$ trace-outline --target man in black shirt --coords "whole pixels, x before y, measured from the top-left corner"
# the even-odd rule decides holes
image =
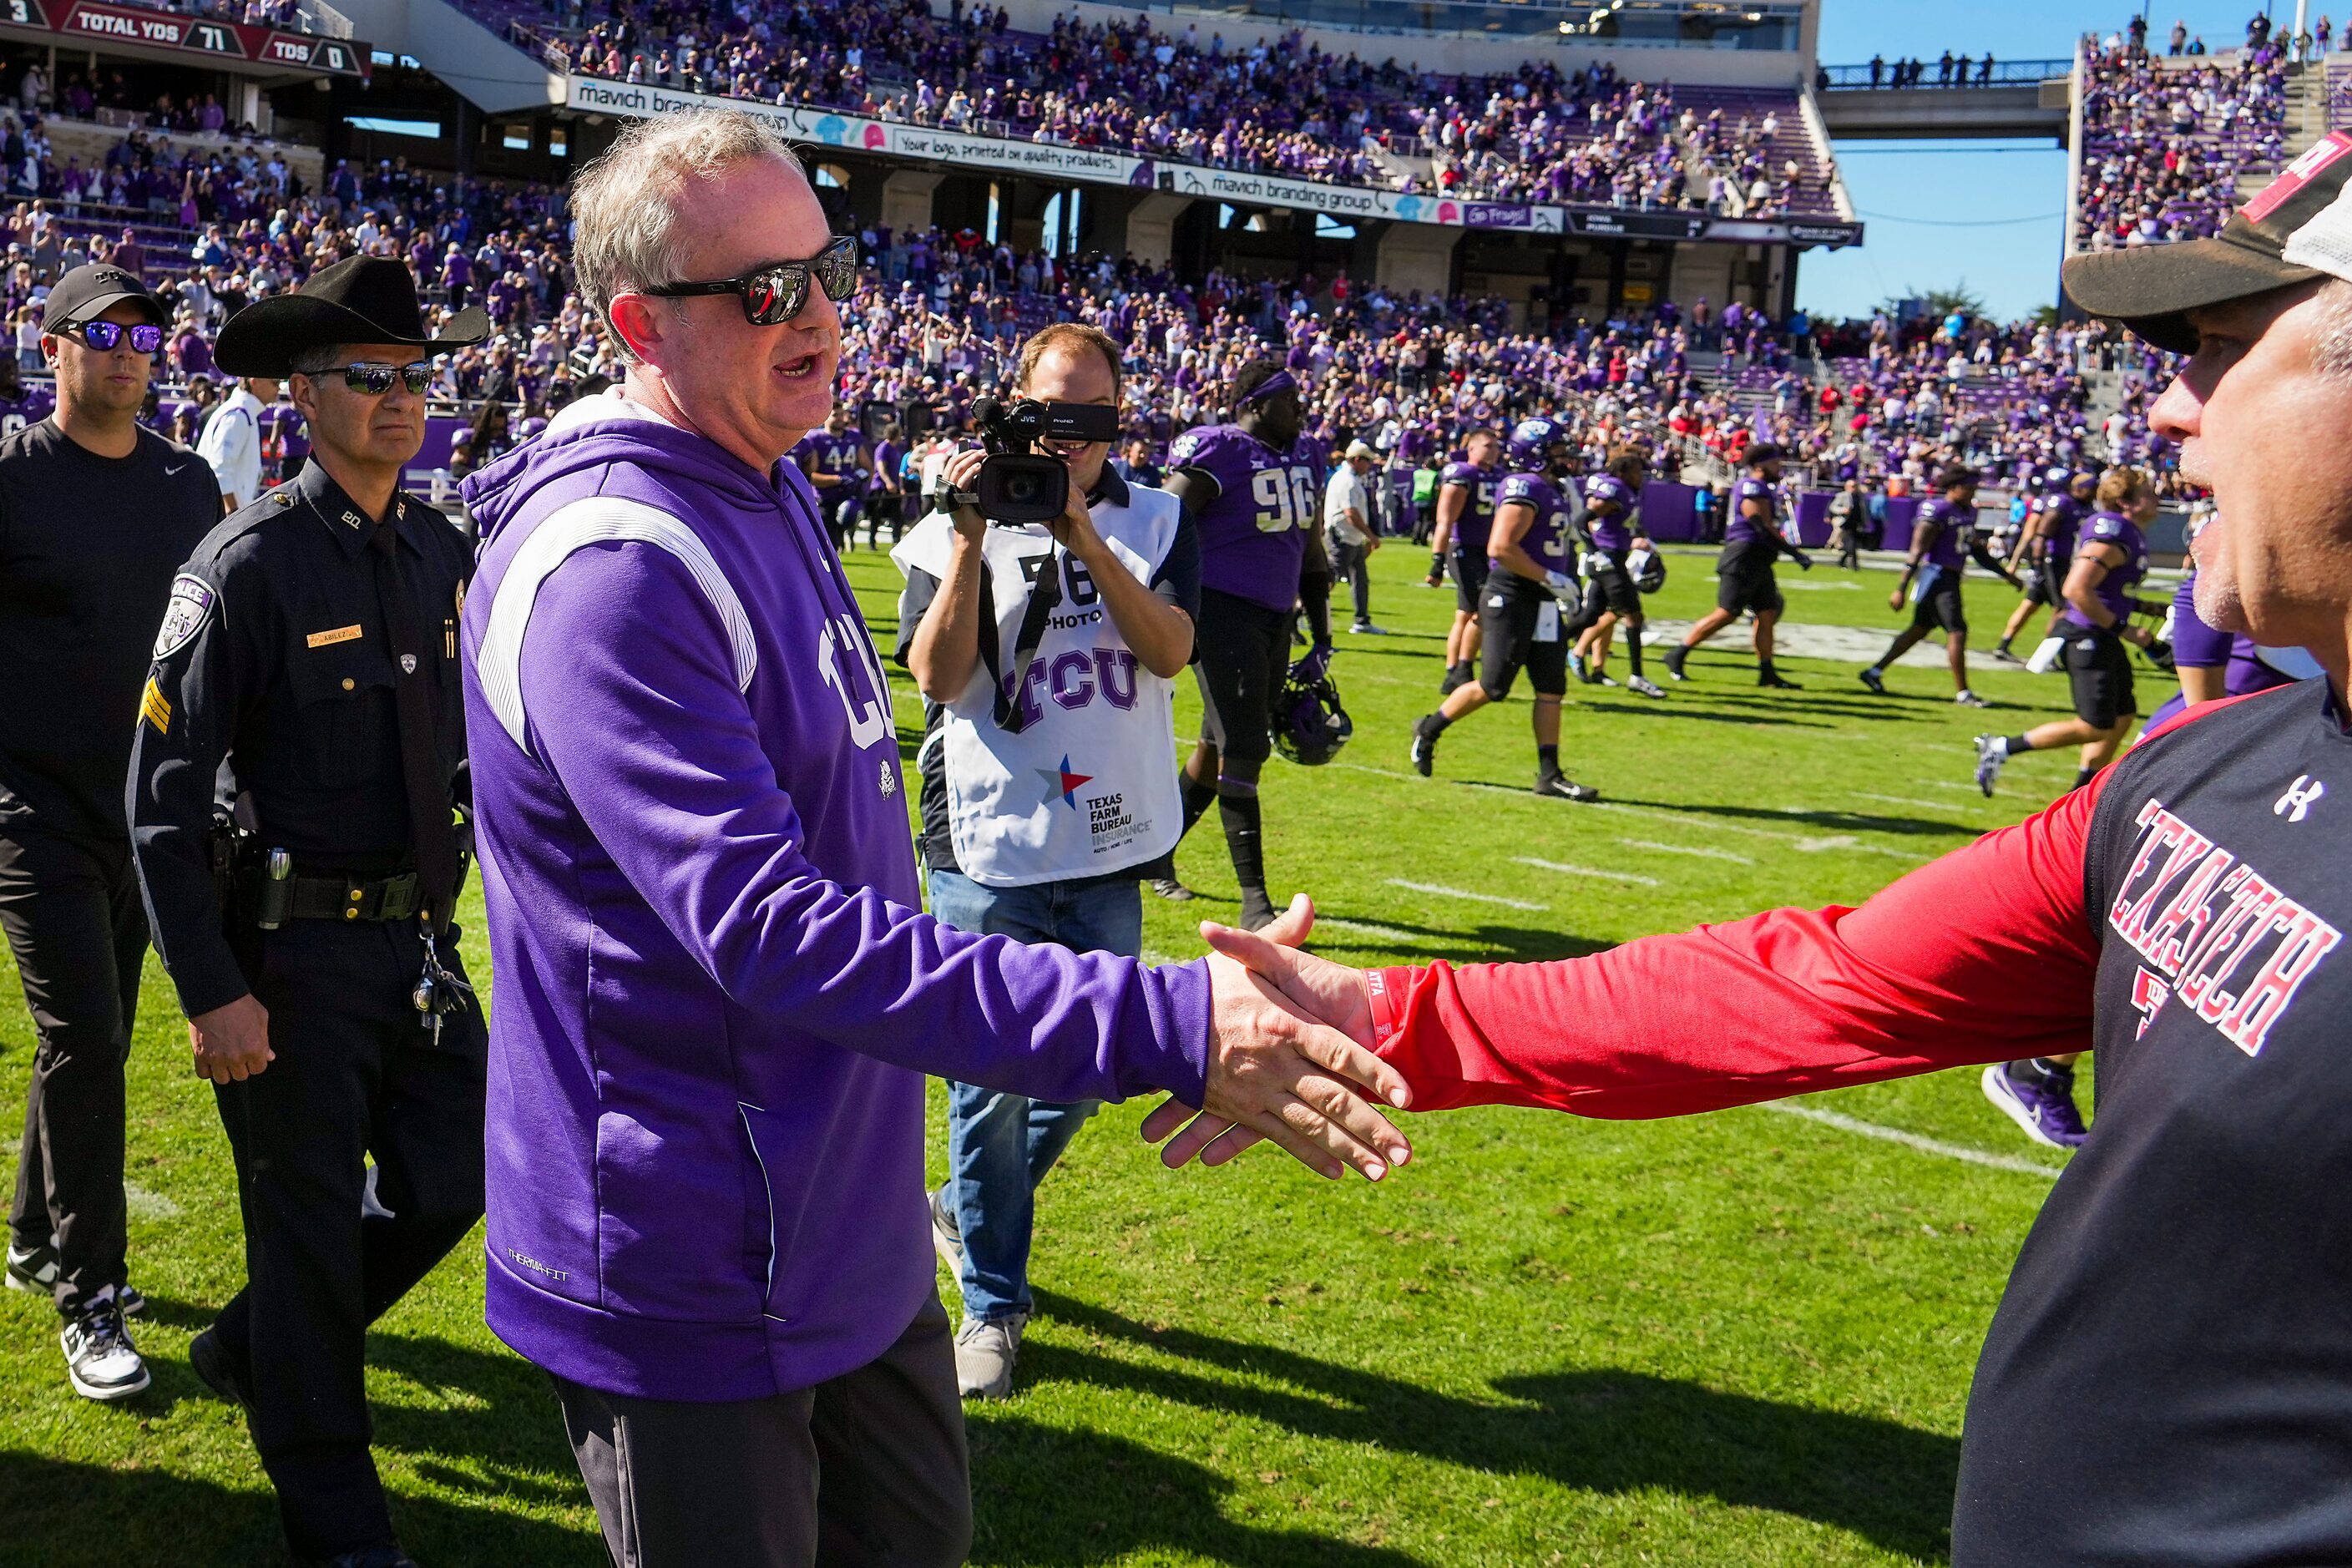
[[[146,666],[174,570],[218,516],[217,488],[201,458],[135,423],[167,316],[131,274],[103,264],[69,272],[48,299],[42,351],[58,381],[54,415],[0,441],[0,666],[7,671],[6,700],[0,703],[0,921],[16,956],[37,1039],[10,1226],[8,1287],[50,1292],[62,1317],[69,1381],[94,1399],[128,1398],[150,1381],[120,1319],[137,1300],[126,1286],[124,1069],[148,932],[131,868],[122,791]]]

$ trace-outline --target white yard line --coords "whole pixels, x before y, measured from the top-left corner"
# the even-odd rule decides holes
[[[1433,895],[1496,905],[1533,912],[1540,912],[1548,909],[1545,905],[1506,897],[1395,878],[1387,879],[1389,885],[1410,890]]]
[[[1314,930],[1319,932],[1327,928],[1371,937],[1383,941],[1416,945],[1428,942],[1431,939],[1426,934],[1411,932],[1374,923],[1318,914]]]
[[[125,1210],[132,1216],[144,1221],[159,1221],[177,1217],[182,1211],[179,1205],[169,1198],[132,1183],[124,1183]]]
[[[1838,1112],[1782,1101],[1760,1103],[1759,1109],[1797,1117],[1855,1135],[1896,1143],[1924,1152],[1982,1166],[2054,1179],[2063,1169],[2019,1156],[2000,1154],[1951,1143],[1856,1119]]]
[[[1628,873],[1581,867],[1528,857],[1514,858],[1515,863],[1563,875],[1607,879],[1648,887],[1660,886],[1659,879]]]
[[[1646,850],[1713,859],[1749,866],[1755,863],[1751,858],[1720,848],[1671,845],[1652,841],[1621,837],[1620,845]]]

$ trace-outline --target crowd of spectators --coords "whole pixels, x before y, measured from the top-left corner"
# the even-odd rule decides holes
[[[2286,138],[2286,62],[2275,40],[2184,65],[2163,61],[2126,41],[2117,48],[2086,41],[2082,105],[2084,141],[2074,247],[2100,249],[2176,241],[2216,234],[2236,205],[2240,178],[2273,173],[2291,155]]]
[[[736,0],[724,11],[667,0],[547,0],[544,16],[508,17],[509,34],[569,71],[681,90],[827,107],[873,118],[1121,151],[1150,158],[1477,199],[1696,208],[1707,203],[1716,178],[1753,209],[1828,210],[1827,183],[1809,208],[1792,169],[1771,170],[1746,156],[1747,125],[1702,143],[1696,117],[1675,118],[1672,84],[1625,81],[1606,63],[1567,73],[1533,61],[1507,75],[1444,77],[1328,52],[1295,29],[1272,40],[1229,44],[1220,32],[1158,30],[1143,18],[1090,22],[1060,15],[1042,35],[1013,30],[1004,9],[951,0],[944,16],[921,0]]]

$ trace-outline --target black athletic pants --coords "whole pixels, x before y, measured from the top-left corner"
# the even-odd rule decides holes
[[[554,1377],[567,1432],[613,1561],[620,1568],[945,1568],[964,1562],[971,1542],[971,1507],[963,1423],[947,1314],[933,1294],[897,1342],[875,1361],[815,1386],[760,1399],[715,1404],[673,1402],[606,1393]]]
[[[68,1312],[101,1289],[125,1283],[125,1067],[149,932],[126,840],[107,842],[15,828],[0,835],[0,923],[14,952],[37,1037],[10,1225],[14,1245],[23,1249],[56,1243],[60,1257],[55,1301]]]
[[[393,1530],[372,1458],[363,1364],[364,1332],[471,1229],[483,1212],[484,1035],[478,1009],[446,1019],[439,1049],[409,999],[422,968],[422,943],[413,922],[355,923],[297,921],[274,932],[242,932],[240,959],[266,1011],[274,1058],[260,1075],[215,1089],[235,1159],[246,1235],[248,1285],[221,1312],[215,1330],[233,1360],[247,1370],[253,1439],[278,1493],[287,1538],[296,1555],[329,1556],[390,1538]],[[367,1154],[377,1164],[376,1202],[391,1216],[362,1215]],[[444,964],[457,970],[455,934],[440,945]]]

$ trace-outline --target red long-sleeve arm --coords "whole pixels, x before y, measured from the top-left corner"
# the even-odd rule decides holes
[[[2088,1048],[2097,942],[2084,908],[2084,852],[2094,805],[2110,769],[2036,816],[1908,874],[1856,909],[1777,910],[1731,923],[1638,940],[1604,953],[1549,963],[1393,968],[1370,974],[1379,1052],[1408,1078],[1416,1111],[1490,1103],[1545,1106],[1594,1118],[1642,1119],[1679,1115],[1947,1068]]]

